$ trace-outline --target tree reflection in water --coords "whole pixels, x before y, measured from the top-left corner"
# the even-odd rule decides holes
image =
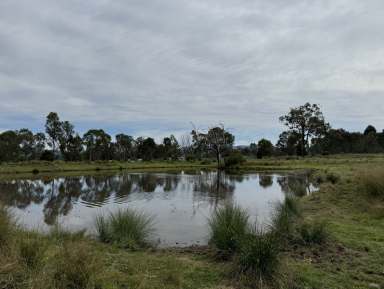
[[[233,202],[236,185],[251,177],[251,181],[256,175],[233,175],[222,172],[197,172],[185,174],[127,173],[116,175],[104,175],[54,178],[46,177],[35,180],[24,180],[0,181],[0,202],[8,206],[24,210],[33,204],[40,205],[44,215],[45,224],[51,225],[55,223],[59,216],[67,216],[75,204],[80,203],[88,207],[100,207],[109,203],[126,203],[130,201],[149,201],[155,198],[172,200],[178,197],[192,203],[193,210],[192,215],[202,205],[213,209],[223,202]],[[310,191],[308,177],[295,175],[277,176],[277,183],[285,194],[305,195]],[[274,175],[266,174],[258,174],[258,180],[260,188],[268,188],[273,186]],[[257,186],[254,187],[255,193],[257,193]]]
[[[273,177],[272,175],[264,174],[260,173],[262,174],[259,174],[259,185],[264,188],[267,188],[272,186],[273,184]]]
[[[232,202],[233,200],[233,195],[236,186],[236,182],[241,182],[244,178],[241,176],[229,176],[224,172],[220,171],[214,172],[200,173],[194,181],[194,196],[197,201],[203,201],[208,200],[215,208],[221,201]]]
[[[280,186],[282,191],[287,195],[293,195],[299,197],[305,196],[311,193],[312,189],[311,188],[311,184],[309,178],[306,174],[289,174],[287,175],[278,177],[277,181]]]

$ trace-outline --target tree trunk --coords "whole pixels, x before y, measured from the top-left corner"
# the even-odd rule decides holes
[[[301,152],[303,158],[305,155],[305,129],[303,126],[301,134]]]

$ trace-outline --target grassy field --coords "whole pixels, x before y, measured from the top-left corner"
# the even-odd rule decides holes
[[[90,162],[86,161],[80,162],[72,162],[56,161],[52,162],[38,161],[30,161],[32,162],[12,163],[2,163],[0,166],[0,175],[5,175],[49,173],[56,174],[73,172],[75,173],[97,171],[116,171],[120,170],[135,171],[153,171],[176,170],[203,168],[212,169],[216,169],[216,163],[207,161],[196,161],[192,162],[182,161],[155,161],[143,162],[139,161],[131,162],[107,161],[98,161]],[[239,168],[243,171],[268,171],[302,169],[330,169],[343,171],[343,173],[352,169],[356,166],[379,166],[384,164],[384,154],[364,155],[339,155],[316,157],[308,157],[304,158],[294,157],[269,158],[261,159],[250,159]]]
[[[214,163],[208,164],[203,164],[199,162],[169,161],[131,162],[107,161],[98,161],[90,162],[86,161],[82,162],[72,162],[56,161],[52,162],[40,161],[30,161],[32,162],[12,163],[4,163],[0,165],[0,174],[10,174],[55,173],[77,172],[98,171],[108,171],[129,170],[144,171],[153,170],[157,171],[162,170],[178,170],[192,168],[204,168],[202,167],[215,168]]]
[[[313,177],[321,183],[319,191],[299,200],[303,221],[313,221],[324,222],[329,236],[325,243],[308,245],[294,244],[287,245],[281,257],[282,270],[285,278],[289,279],[284,288],[384,288],[384,155],[342,155],[316,158],[251,160],[241,167],[241,171],[306,169],[313,170]],[[35,234],[16,230],[10,234],[11,244],[10,249],[3,250],[0,265],[0,288],[43,288],[41,283],[48,284],[45,288],[103,288],[107,289],[140,288],[195,288],[214,289],[247,288],[233,276],[233,264],[229,261],[218,260],[210,248],[171,249],[167,250],[146,249],[135,251],[124,249],[114,245],[101,243],[80,236],[72,237],[61,234],[42,236]],[[180,169],[195,168],[214,168],[214,164],[206,166],[199,163],[170,162],[164,163],[61,163],[40,163],[8,164],[0,167],[0,173],[13,175],[30,173],[36,168],[40,173],[123,169],[134,170]],[[19,244],[20,240],[30,240],[34,252],[42,243],[44,253],[39,257],[30,257],[29,245]],[[87,261],[81,278],[71,270],[81,261],[75,258],[77,254]],[[71,282],[88,285],[81,287],[69,286]],[[33,258],[41,260],[41,262],[22,262]],[[0,234],[0,249],[5,246],[1,244],[4,234]],[[73,254],[63,255],[67,247]]]

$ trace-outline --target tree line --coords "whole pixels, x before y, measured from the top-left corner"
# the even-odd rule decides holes
[[[270,140],[262,139],[247,146],[234,147],[235,137],[222,125],[209,128],[205,131],[193,129],[191,133],[183,136],[178,140],[172,135],[166,137],[158,145],[152,137],[135,137],[122,133],[118,134],[113,137],[102,129],[90,129],[81,136],[75,130],[74,126],[71,122],[61,120],[56,112],[49,113],[46,118],[45,132],[34,133],[28,129],[12,130],[5,131],[0,134],[0,162],[9,162],[39,160],[51,161],[57,159],[68,161],[76,161],[117,160],[121,161],[136,160],[174,160],[178,159],[195,160],[200,160],[213,158],[219,166],[238,161],[244,156],[261,158],[272,156],[295,155],[301,156],[322,154],[357,153],[379,153],[384,152],[384,132],[377,132],[376,128],[370,125],[362,132],[349,132],[343,129],[334,129],[326,122],[318,104],[307,103],[295,108],[291,108],[287,114],[280,117],[280,121],[287,129],[281,133],[275,146]]]

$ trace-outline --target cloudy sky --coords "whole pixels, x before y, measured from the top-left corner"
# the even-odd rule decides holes
[[[73,121],[78,131],[83,132],[90,128],[102,128],[113,134],[120,131],[128,134],[160,137],[172,133],[179,135],[192,130],[191,122],[201,128],[223,122],[236,136],[239,144],[267,137],[275,140],[282,127],[277,118],[291,107],[308,102],[320,103],[328,121],[335,127],[344,127],[351,130],[362,130],[368,123],[384,129],[384,1],[380,0],[268,0],[33,0],[0,0],[0,130],[27,127],[35,131],[43,129],[44,119],[48,112],[57,111],[62,119]]]

